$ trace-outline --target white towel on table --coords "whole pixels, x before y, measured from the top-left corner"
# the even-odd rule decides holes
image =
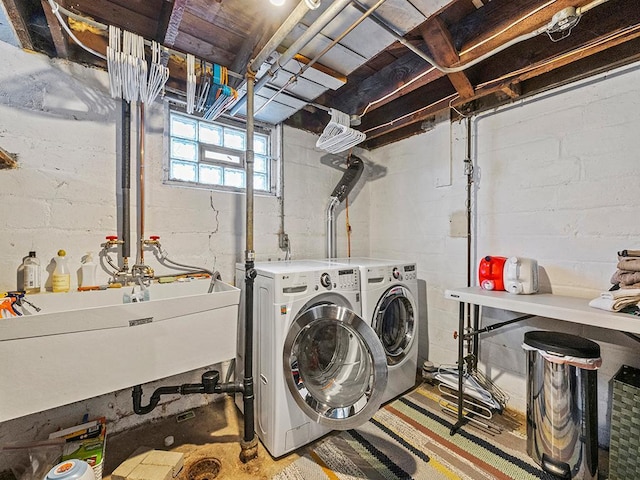
[[[621,310],[625,307],[631,305],[636,305],[640,306],[640,298],[636,297],[613,299],[609,298],[597,297],[589,302],[589,306],[591,307],[613,312],[617,312]]]
[[[616,300],[622,298],[636,298],[640,301],[640,288],[636,288],[632,289],[621,289],[610,291],[603,292],[600,294],[601,298],[610,299]]]

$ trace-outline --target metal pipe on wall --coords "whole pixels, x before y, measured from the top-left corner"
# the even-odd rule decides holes
[[[122,155],[122,170],[121,174],[122,202],[122,232],[121,236],[122,242],[122,253],[123,261],[130,256],[130,236],[131,232],[130,219],[130,201],[131,171],[131,153],[130,149],[131,137],[131,108],[130,103],[123,99],[121,102],[122,124],[122,137],[121,141]]]
[[[337,232],[335,222],[335,211],[340,202],[336,196],[331,196],[326,211],[326,230],[327,234],[326,241],[326,257],[330,259],[337,257]]]
[[[305,0],[301,0],[295,8],[261,50],[248,64],[248,69],[256,73],[260,67],[264,62],[278,47],[285,38],[302,19],[309,10],[309,6]]]

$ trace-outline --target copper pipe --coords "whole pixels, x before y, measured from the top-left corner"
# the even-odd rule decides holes
[[[145,116],[144,103],[139,101],[139,130],[138,134],[139,142],[139,198],[139,208],[138,251],[137,265],[144,265],[144,231],[145,221],[144,217],[145,211],[145,174],[145,144],[144,140],[145,132]]]

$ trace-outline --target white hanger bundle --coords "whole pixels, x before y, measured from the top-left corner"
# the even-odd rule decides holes
[[[121,30],[117,27],[110,25],[109,28],[109,43],[107,49],[107,66],[110,83],[110,90],[112,98],[122,98],[122,74],[121,70],[122,66],[120,58],[121,52]]]
[[[146,80],[147,67],[144,57],[144,38],[125,30],[123,31],[121,61],[123,66],[122,73],[123,98],[128,101],[138,101],[140,97],[140,86],[142,77]]]
[[[330,109],[331,120],[330,121],[317,141],[316,146],[321,149],[333,154],[342,152],[360,143],[366,139],[366,134],[358,131],[350,127],[350,119],[349,115],[335,109]]]
[[[109,26],[109,44],[107,48],[107,64],[110,82],[110,90],[112,98],[122,98],[128,101],[141,101],[147,103],[153,102],[163,88],[169,77],[169,69],[161,63],[162,46],[153,41],[151,45],[152,55],[151,69],[149,73],[145,56],[145,42],[143,37],[113,26]]]
[[[169,68],[162,64],[162,48],[160,44],[154,41],[151,42],[152,60],[148,76],[145,83],[144,78],[140,85],[140,92],[141,100],[148,104],[152,103],[162,91],[169,77]]]

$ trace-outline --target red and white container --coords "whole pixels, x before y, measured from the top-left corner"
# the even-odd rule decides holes
[[[480,261],[478,273],[479,283],[480,287],[486,290],[505,290],[504,281],[504,266],[507,259],[506,257],[494,256],[485,256]]]

